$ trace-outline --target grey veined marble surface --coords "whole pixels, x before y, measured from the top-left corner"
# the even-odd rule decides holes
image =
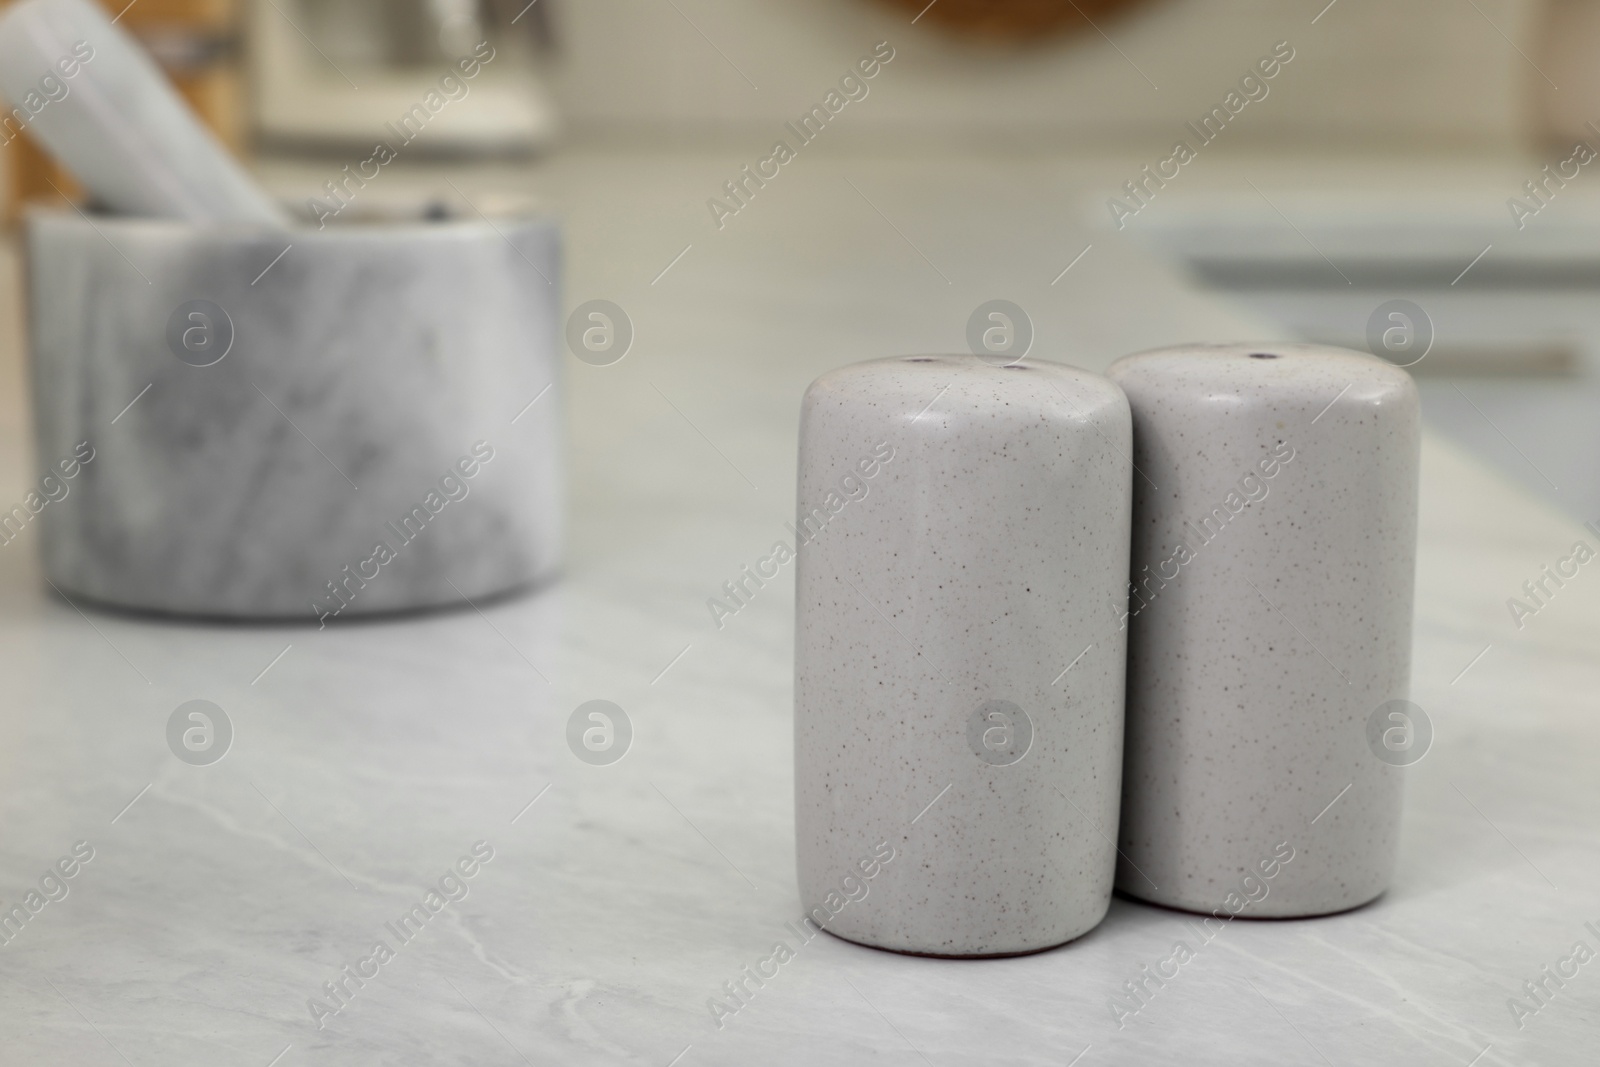
[[[1120,354],[1199,338],[1262,335],[1267,329],[1207,300],[1120,236],[1102,240],[1071,221],[1083,193],[1097,206],[1131,171],[1078,154],[806,158],[720,234],[705,219],[706,188],[748,158],[571,148],[525,179],[561,210],[570,239],[572,300],[611,299],[638,327],[633,353],[609,366],[568,364],[573,500],[569,565],[536,595],[353,626],[216,626],[74,610],[39,579],[37,522],[0,555],[0,908],[40,891],[41,909],[0,953],[0,1063],[134,1067],[518,1067],[820,1067],[1068,1067],[1356,1067],[1592,1067],[1600,961],[1549,982],[1599,926],[1600,580],[1588,567],[1518,630],[1505,601],[1593,535],[1434,435],[1423,436],[1412,698],[1435,720],[1433,748],[1405,774],[1399,857],[1388,892],[1366,907],[1318,919],[1214,922],[1116,895],[1102,924],[1066,947],[1021,958],[954,962],[883,952],[805,930],[793,831],[794,561],[715,622],[706,605],[747,568],[766,573],[794,515],[798,405],[808,383],[834,367],[888,353],[957,347],[972,310],[1001,293],[1034,316],[1037,355],[1102,370]],[[233,745],[221,761],[197,767],[168,747],[171,716],[194,699],[213,701],[232,719]],[[37,480],[16,394],[0,390],[0,502],[18,501]],[[592,700],[612,701],[632,719],[631,748],[597,766],[569,742]],[[944,835],[971,810],[971,796],[952,788],[912,829]],[[902,850],[886,867],[868,850],[869,907],[917,857]],[[844,181],[855,182],[951,280],[948,285]],[[40,881],[65,858],[71,895],[47,902]],[[1269,195],[1290,181],[1268,161],[1244,169]],[[494,176],[453,172],[465,194],[481,204]],[[1192,181],[1240,180],[1221,156]],[[438,892],[421,934],[401,919]],[[513,446],[497,447],[467,506]],[[1303,859],[1298,853],[1272,883],[1276,898]],[[89,471],[123,446],[108,432]],[[915,641],[935,619],[896,620]],[[337,1006],[325,984],[349,984]]]
[[[283,231],[245,228],[199,231],[179,223],[37,215],[28,230],[31,343],[41,507],[11,512],[11,523],[39,521],[45,574],[63,592],[126,608],[214,616],[308,620],[452,604],[525,586],[549,576],[559,563],[562,519],[561,390],[555,346],[559,305],[559,235],[550,221],[413,223]],[[68,480],[61,462],[74,460],[81,468]],[[118,448],[96,448],[112,432]]]

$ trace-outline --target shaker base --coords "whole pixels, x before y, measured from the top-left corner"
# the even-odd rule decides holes
[[[979,960],[1004,959],[1030,956],[1052,951],[1081,939],[1091,933],[1093,928],[1068,939],[1041,947],[1014,951],[987,953],[955,954],[925,952],[889,947],[851,938],[824,928],[824,932],[839,940],[862,947],[895,954],[923,958],[951,960]]]
[[[1303,910],[1291,909],[1276,913],[1251,909],[1235,914],[1230,917],[1255,921],[1288,921],[1329,917],[1343,914],[1363,908],[1377,901],[1389,890],[1385,887],[1369,897],[1355,903]],[[1206,910],[1205,905],[1178,903],[1153,898],[1117,887],[1113,891],[1115,896],[1131,901],[1173,911],[1205,917],[1215,917],[1215,911],[1226,911],[1220,903],[1211,910]]]

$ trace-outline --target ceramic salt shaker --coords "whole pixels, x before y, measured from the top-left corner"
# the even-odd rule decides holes
[[[1133,897],[1218,916],[1295,917],[1339,912],[1372,900],[1387,888],[1397,855],[1404,764],[1417,758],[1414,707],[1408,704],[1420,436],[1418,395],[1407,373],[1373,356],[1325,346],[1274,343],[1183,346],[1125,357],[1108,371],[1129,397],[1134,421],[1134,530],[1128,625],[1127,737],[1117,887]]]
[[[951,957],[1002,956],[1042,950],[1082,936],[1106,915],[1112,886],[1122,751],[1125,639],[1105,607],[1124,598],[1130,523],[1130,414],[1120,389],[1096,374],[1033,359],[998,365],[976,356],[917,356],[867,362],[830,372],[809,387],[802,409],[798,495],[795,729],[797,849],[804,922],[854,942],[900,952]]]

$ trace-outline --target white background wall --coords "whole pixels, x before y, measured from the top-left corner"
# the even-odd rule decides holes
[[[1289,39],[1298,56],[1272,86],[1272,94],[1230,133],[1230,142],[1298,141],[1321,146],[1369,143],[1387,148],[1503,145],[1526,135],[1532,87],[1544,84],[1528,59],[1539,55],[1540,0],[1339,0],[1313,25],[1328,0],[1160,0],[1130,17],[1101,23],[1115,46],[1093,32],[1020,51],[960,46],[930,24],[911,25],[909,14],[865,0],[568,0],[559,12],[565,57],[552,79],[574,135],[649,138],[771,130],[815,104],[850,62],[880,40],[890,40],[899,54],[832,139],[880,140],[886,137],[1035,144],[1049,150],[1114,142],[1142,147],[1169,142],[1183,122],[1208,110],[1249,66],[1278,40]]]

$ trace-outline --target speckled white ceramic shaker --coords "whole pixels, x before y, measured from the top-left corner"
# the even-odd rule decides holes
[[[851,941],[901,952],[946,956],[992,956],[1040,951],[1083,935],[1105,915],[1112,887],[1122,745],[1125,639],[1107,606],[1124,597],[1131,509],[1130,416],[1122,392],[1103,378],[1061,365],[1029,360],[1002,367],[971,355],[887,359],[841,368],[818,379],[804,397],[800,441],[795,719],[797,852],[804,921]]]
[[[1118,889],[1148,901],[1220,916],[1289,917],[1334,913],[1372,900],[1387,888],[1396,857],[1403,771],[1369,736],[1369,724],[1385,705],[1408,696],[1420,433],[1418,395],[1408,374],[1379,359],[1343,349],[1297,344],[1180,346],[1126,357],[1107,372],[1126,391],[1134,415],[1136,468],[1126,741]]]

